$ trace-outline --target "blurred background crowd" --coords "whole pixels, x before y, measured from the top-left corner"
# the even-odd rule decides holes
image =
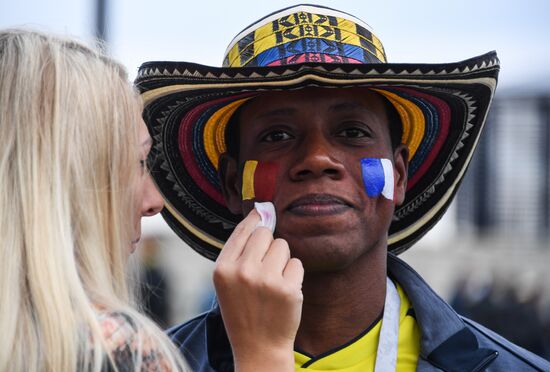
[[[500,82],[481,142],[455,201],[440,223],[414,247],[402,255],[458,312],[483,324],[516,343],[550,360],[550,47],[548,43],[550,3],[544,0],[438,2],[434,0],[368,2],[337,0],[318,2],[359,16],[371,25],[384,44],[390,62],[444,62],[457,61],[495,49],[499,54],[502,66]],[[219,66],[230,37],[260,16],[295,3],[288,1],[258,3],[247,0],[220,2],[117,0],[0,0],[0,28],[21,26],[79,36],[84,40],[101,39],[113,56],[124,63],[133,77],[140,63],[149,60],[182,60]],[[213,298],[211,275],[213,264],[186,247],[159,216],[146,221],[142,245],[134,258],[142,268],[144,303],[159,324],[168,327],[190,318],[209,307]]]

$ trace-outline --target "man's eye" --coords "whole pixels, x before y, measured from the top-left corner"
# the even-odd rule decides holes
[[[291,135],[284,131],[280,130],[275,130],[277,131],[272,131],[266,134],[261,137],[262,142],[278,142],[288,140],[293,138]]]
[[[360,138],[369,136],[369,132],[365,130],[360,128],[352,127],[351,128],[347,128],[337,133],[337,136],[341,137],[350,138]]]

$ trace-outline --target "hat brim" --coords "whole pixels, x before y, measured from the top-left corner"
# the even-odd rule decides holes
[[[402,117],[409,121],[409,142],[414,145],[414,154],[411,158],[410,182],[404,203],[396,209],[389,232],[388,251],[398,254],[407,249],[425,234],[441,217],[451,202],[465,173],[479,139],[496,86],[499,66],[495,51],[461,62],[445,64],[304,64],[268,67],[220,68],[182,62],[147,62],[140,67],[136,83],[144,102],[144,117],[154,141],[149,160],[150,171],[166,202],[162,215],[174,231],[194,249],[205,257],[215,259],[241,216],[232,215],[224,204],[216,174],[215,153],[223,144],[224,139],[212,132],[212,115],[222,116],[221,110],[236,101],[249,98],[262,92],[295,89],[313,86],[331,88],[366,87],[385,95],[396,107]],[[416,128],[421,120],[423,128]],[[211,127],[205,129],[205,122]]]

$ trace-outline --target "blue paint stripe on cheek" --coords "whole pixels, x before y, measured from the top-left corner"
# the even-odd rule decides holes
[[[379,158],[362,158],[361,161],[361,167],[363,183],[367,194],[370,197],[376,197],[380,195],[384,187],[385,182],[384,171],[383,167]]]

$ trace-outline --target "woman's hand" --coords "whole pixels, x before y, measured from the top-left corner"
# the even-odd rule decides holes
[[[260,221],[260,217],[256,210],[252,210],[248,216],[237,226],[222,250],[216,262],[213,278],[224,323],[232,347],[236,370],[241,372],[252,371],[294,371],[294,361],[293,350],[295,337],[300,321],[303,298],[301,290],[304,272],[301,262],[295,258],[291,258],[289,247],[285,240],[273,238],[271,231],[264,227],[256,227]]]

